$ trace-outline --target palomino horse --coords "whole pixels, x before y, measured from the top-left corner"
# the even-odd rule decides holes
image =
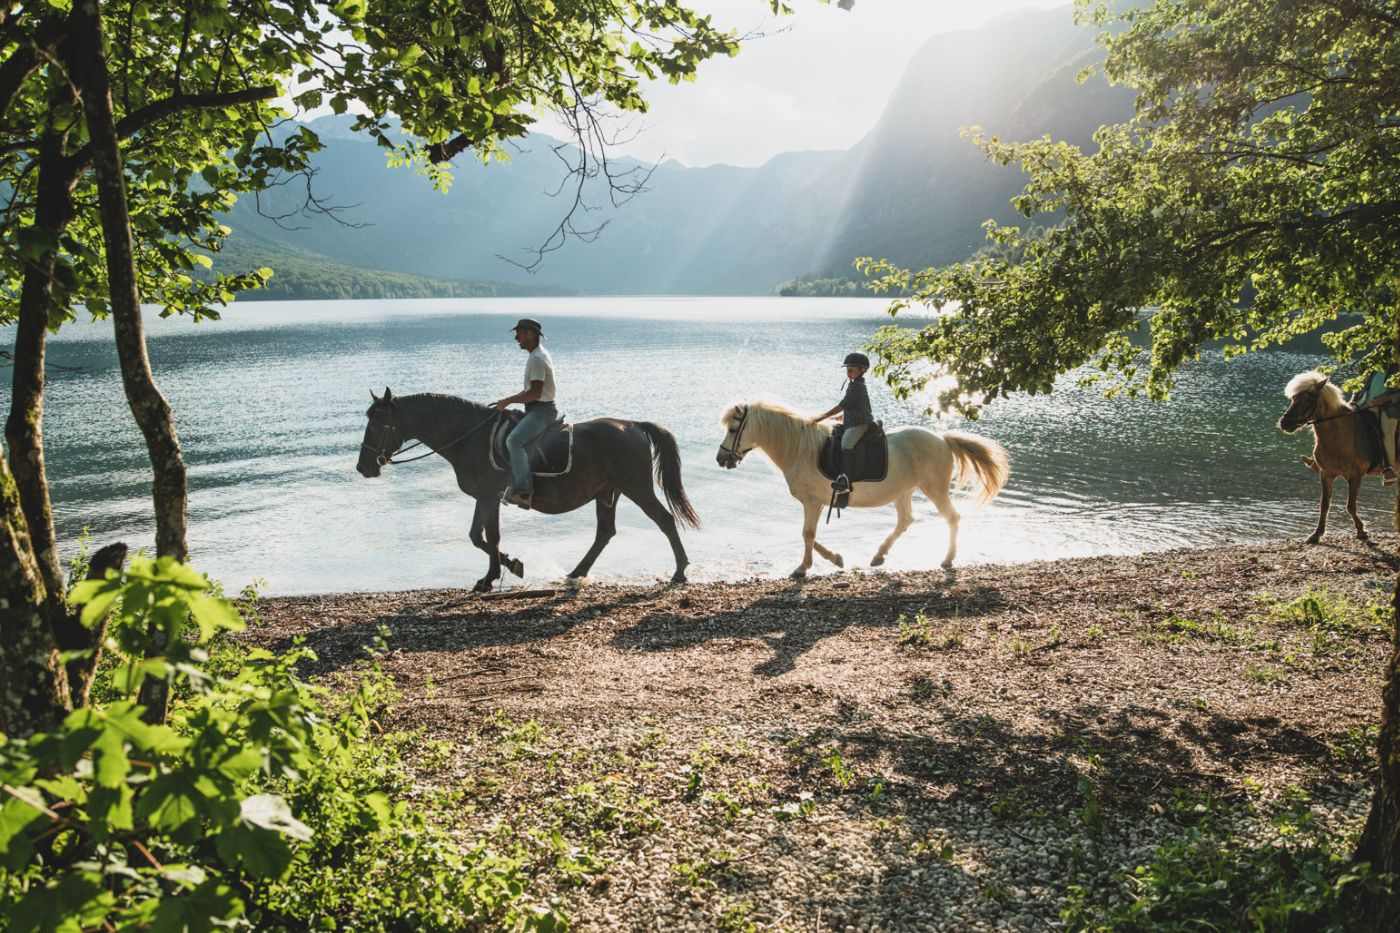
[[[959,516],[949,496],[955,467],[961,477],[976,476],[982,488],[981,502],[989,501],[1002,489],[1010,472],[1007,451],[997,442],[955,430],[938,434],[916,426],[890,431],[888,473],[882,482],[855,483],[850,502],[851,507],[868,508],[896,504],[898,522],[872,559],[872,566],[882,565],[892,545],[913,522],[912,490],[921,489],[949,524],[949,545],[941,566],[950,568],[955,558]],[[760,448],[784,474],[791,495],[802,503],[804,510],[804,557],[792,577],[804,577],[813,563],[813,549],[838,567],[844,566],[842,557],[814,540],[820,513],[830,500],[831,484],[818,470],[818,453],[832,432],[826,425],[813,425],[807,418],[780,405],[765,401],[732,406],[721,419],[726,433],[716,458],[720,466],[734,469],[749,451]]]
[[[1322,372],[1308,371],[1295,376],[1288,383],[1284,393],[1291,403],[1277,424],[1280,429],[1290,434],[1307,425],[1313,429],[1315,440],[1312,456],[1303,462],[1319,475],[1321,483],[1320,513],[1317,527],[1306,543],[1317,543],[1324,533],[1335,480],[1344,476],[1348,485],[1347,510],[1353,520],[1358,538],[1369,540],[1357,508],[1357,498],[1363,476],[1381,471],[1372,468],[1365,431],[1369,430],[1355,410],[1345,399],[1340,389]]]
[[[672,548],[676,565],[671,583],[684,583],[688,560],[677,530],[677,522],[698,528],[699,520],[682,486],[679,452],[673,435],[654,423],[604,418],[575,424],[571,470],[562,476],[536,478],[532,508],[550,514],[569,512],[591,501],[597,505],[596,540],[569,577],[583,579],[615,532],[615,512],[619,494],[631,499],[664,532]],[[523,564],[500,551],[500,498],[509,478],[490,464],[491,430],[501,416],[492,408],[447,395],[429,394],[394,397],[388,388],[382,398],[373,395],[357,470],[366,478],[375,478],[406,442],[415,439],[452,464],[460,490],[477,500],[469,540],[489,555],[489,572],[474,585],[475,592],[487,592],[499,577],[502,564],[518,576],[523,574]],[[653,461],[656,482],[660,484],[670,511],[658,501],[653,489]]]

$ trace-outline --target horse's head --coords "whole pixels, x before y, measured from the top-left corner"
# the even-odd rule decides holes
[[[718,465],[727,469],[736,468],[746,454],[753,449],[754,445],[743,446],[745,429],[748,422],[750,407],[746,405],[735,405],[725,412],[721,422],[727,432],[719,448],[716,459]]]
[[[380,398],[371,391],[373,402],[366,413],[368,421],[356,468],[361,475],[367,478],[379,477],[382,468],[402,445],[404,438],[400,423],[398,406],[387,386],[385,394]]]
[[[1328,407],[1334,408],[1344,403],[1341,391],[1332,383],[1327,375],[1314,370],[1299,374],[1291,379],[1284,391],[1291,403],[1277,424],[1285,433],[1293,433],[1325,413]]]

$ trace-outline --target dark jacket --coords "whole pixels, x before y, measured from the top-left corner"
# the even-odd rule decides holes
[[[870,401],[863,377],[848,382],[845,394],[839,406],[843,414],[843,422],[848,428],[872,423],[874,419]]]

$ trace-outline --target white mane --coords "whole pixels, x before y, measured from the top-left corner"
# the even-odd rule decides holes
[[[1291,400],[1301,393],[1313,391],[1322,384],[1322,395],[1320,400],[1329,403],[1326,408],[1335,408],[1345,405],[1345,397],[1339,388],[1329,380],[1328,376],[1316,370],[1312,370],[1296,375],[1290,380],[1285,389],[1285,396]]]
[[[733,405],[725,412],[721,423],[731,430],[746,408],[748,413],[744,429],[745,441],[761,447],[780,469],[791,463],[804,461],[814,463],[822,446],[832,432],[828,425],[813,425],[807,418],[784,405],[764,400]]]

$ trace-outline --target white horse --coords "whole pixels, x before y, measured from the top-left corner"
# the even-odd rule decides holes
[[[959,477],[969,481],[975,475],[981,487],[981,502],[994,498],[1005,485],[1010,471],[1008,453],[997,442],[964,432],[950,431],[939,434],[915,426],[888,432],[889,455],[887,476],[883,481],[855,483],[850,501],[850,507],[873,508],[895,503],[898,521],[870,563],[880,567],[892,545],[913,522],[913,489],[921,489],[949,524],[949,545],[941,566],[947,570],[955,559],[959,516],[949,496],[956,466]],[[819,452],[831,433],[831,428],[811,421],[784,406],[762,401],[735,405],[725,412],[721,423],[727,432],[716,457],[720,466],[733,470],[750,450],[761,449],[783,473],[790,492],[804,507],[804,553],[801,565],[791,574],[795,578],[805,577],[813,562],[813,549],[838,567],[845,566],[842,557],[816,541],[816,528],[821,511],[831,501],[831,484],[818,469]]]

